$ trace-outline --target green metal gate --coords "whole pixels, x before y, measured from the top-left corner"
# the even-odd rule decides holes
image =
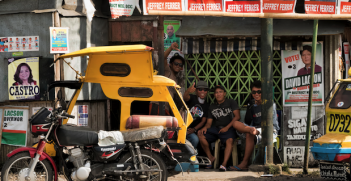
[[[185,57],[190,63],[192,67],[201,80],[205,80],[211,88],[217,85],[222,85],[226,88],[227,98],[233,99],[237,101],[240,107],[243,107],[249,98],[251,90],[251,83],[255,80],[261,80],[261,74],[261,66],[260,51],[236,51],[232,52],[209,53],[193,54],[189,54]],[[281,87],[282,83],[281,68],[281,60],[280,51],[274,51],[273,60],[274,70],[273,74],[274,86],[274,100],[277,105],[277,109],[282,110],[282,92]],[[186,88],[192,85],[195,80],[195,77],[190,68],[188,68],[186,63],[185,69],[186,71]],[[213,92],[209,92],[208,101],[212,103],[214,102]]]

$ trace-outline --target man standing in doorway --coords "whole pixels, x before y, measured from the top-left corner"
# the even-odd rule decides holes
[[[188,128],[187,133],[187,140],[195,147],[193,148],[197,148],[199,141],[199,139],[197,135],[197,130],[199,130],[205,125],[208,112],[209,104],[205,101],[208,91],[208,86],[206,82],[204,81],[198,81],[198,82],[195,89],[195,83],[189,88],[185,91],[183,98],[187,105],[193,118],[193,121]],[[195,91],[196,95],[190,93],[194,93]]]
[[[224,87],[218,84],[215,88],[214,93],[215,99],[215,103],[209,107],[208,117],[206,125],[200,130],[198,134],[201,145],[212,164],[216,158],[212,155],[209,147],[210,143],[214,142],[218,139],[220,139],[222,143],[226,144],[224,155],[224,159],[219,169],[221,171],[226,171],[226,165],[232,151],[233,142],[236,137],[235,131],[233,127],[233,123],[240,120],[240,116],[239,107],[235,100],[230,99],[226,99],[226,92]],[[210,168],[211,166],[207,167]]]

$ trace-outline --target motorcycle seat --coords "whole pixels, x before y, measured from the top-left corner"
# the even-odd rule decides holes
[[[152,127],[143,128],[137,129],[132,129],[125,131],[121,131],[124,138],[124,141],[129,142],[133,142],[145,140],[149,140],[154,139],[161,138],[164,131],[164,130],[163,126],[154,126]]]
[[[84,146],[98,144],[98,133],[90,128],[73,125],[69,125],[67,124],[58,127],[55,132],[57,138],[60,146]]]

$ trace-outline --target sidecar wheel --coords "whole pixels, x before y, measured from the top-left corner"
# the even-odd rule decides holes
[[[144,179],[146,180],[155,181],[167,181],[167,169],[165,163],[159,155],[149,150],[140,150],[141,152],[141,156],[144,164],[150,168],[151,169],[158,169],[163,171],[161,172],[153,172],[148,179]],[[123,155],[119,162],[120,163],[131,163],[134,161],[133,160],[130,153],[125,153],[127,154]]]
[[[29,170],[29,164],[32,159],[29,153],[27,152],[23,152],[15,155],[8,159],[4,165],[1,171],[1,181],[24,181],[26,176],[27,176],[27,172],[25,171]],[[38,161],[33,173],[30,176],[31,180],[40,181],[52,181],[54,176],[53,175],[53,170],[51,165],[48,160],[47,160]]]

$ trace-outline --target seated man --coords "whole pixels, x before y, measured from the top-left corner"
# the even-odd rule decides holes
[[[206,125],[198,133],[198,134],[201,145],[212,164],[215,160],[215,157],[212,155],[209,147],[210,143],[214,142],[219,138],[223,144],[224,142],[226,145],[223,162],[219,169],[221,171],[226,171],[226,165],[232,151],[233,143],[234,139],[236,138],[236,134],[232,124],[240,119],[239,107],[235,100],[225,98],[226,94],[224,86],[216,85],[214,92],[215,99],[216,99],[214,104],[210,105],[208,113],[208,117]],[[207,168],[211,168],[211,164],[210,166]]]
[[[253,99],[251,104],[249,103],[247,107],[247,110],[245,118],[245,123],[251,125],[251,127],[257,127],[255,128],[261,127],[261,108],[262,110],[261,101],[262,103],[261,94],[261,81],[255,81],[252,85],[251,92]],[[254,136],[257,134],[261,134],[259,131],[255,130],[251,131],[247,131],[243,129],[239,128],[238,130],[238,125],[234,125],[234,129],[235,127],[239,132],[244,133],[242,137],[246,140],[245,152],[243,160],[239,165],[230,167],[229,170],[236,171],[244,171],[248,170],[248,162],[254,148],[255,142],[258,144],[260,143],[260,136]],[[273,106],[273,124],[274,130],[272,134],[273,134],[273,140],[275,140],[277,136],[277,130],[280,130],[277,119],[276,107],[274,103]],[[244,126],[247,127],[249,126]]]
[[[199,130],[205,125],[208,112],[209,105],[206,101],[205,99],[207,95],[208,90],[208,86],[206,82],[204,81],[198,81],[198,82],[195,89],[195,83],[190,87],[186,90],[183,97],[188,107],[193,118],[193,122],[190,125],[187,131],[187,135],[186,138],[196,149],[199,142],[199,139],[196,133],[198,129]],[[191,94],[189,93],[193,93],[196,92],[196,95]]]

